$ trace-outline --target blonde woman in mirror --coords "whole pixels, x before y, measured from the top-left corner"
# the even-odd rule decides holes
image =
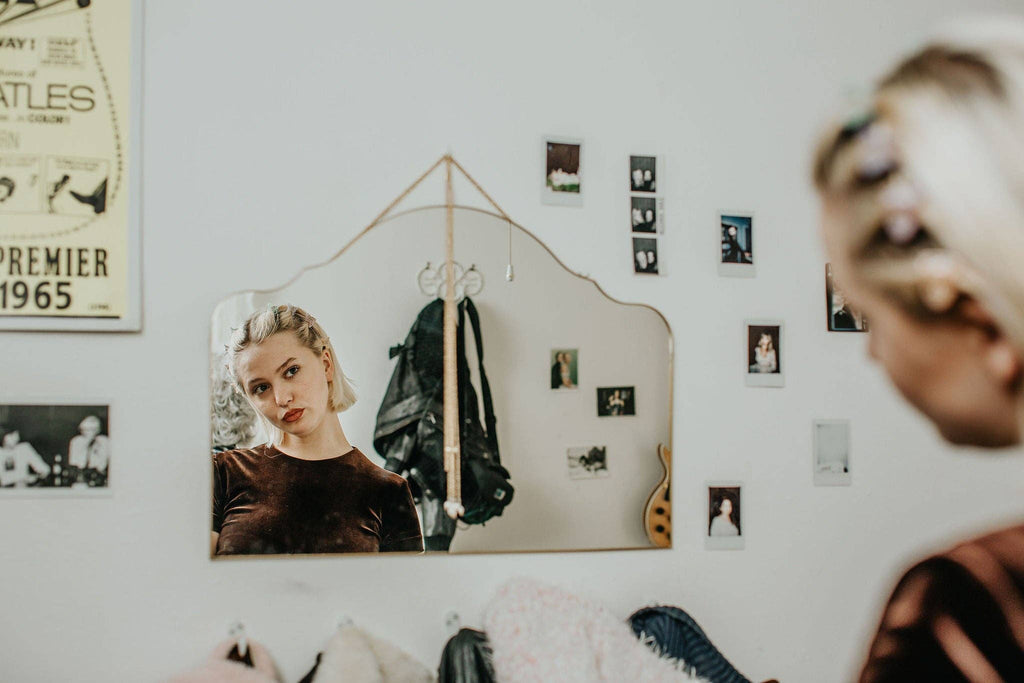
[[[750,371],[760,373],[772,373],[777,372],[778,367],[776,350],[775,350],[772,339],[769,333],[765,332],[760,335],[758,342],[755,348],[754,358],[755,362]]]
[[[820,142],[814,165],[814,180],[822,201],[824,239],[835,273],[851,303],[870,320],[869,354],[882,365],[902,395],[929,419],[948,442],[991,448],[1020,445],[1024,420],[1024,152],[1024,22],[1003,18],[986,23],[966,22],[897,65],[878,86],[870,109],[833,128]],[[1024,671],[1024,524],[966,541],[914,565],[896,585],[859,678],[863,682],[924,680],[1019,681]]]
[[[709,535],[713,537],[718,537],[739,536],[739,529],[734,517],[734,507],[731,497],[727,494],[723,493],[716,498],[712,508],[712,517],[709,529]]]
[[[312,315],[298,307],[280,304],[255,312],[232,334],[225,359],[238,387],[256,412],[270,440],[256,447],[214,452],[212,551],[213,555],[422,551],[423,545],[418,517],[407,480],[376,465],[348,441],[337,415],[355,403],[356,396],[339,363],[329,337]]]
[[[18,429],[8,426],[0,425],[0,487],[19,487],[33,484],[40,478],[45,478],[49,476],[51,468],[28,442],[23,442]]]
[[[93,486],[105,484],[110,455],[109,438],[101,433],[102,425],[99,417],[95,415],[88,415],[80,423],[78,427],[80,433],[70,440],[68,450],[68,465],[73,468],[79,473],[73,486],[81,486],[86,485]]]

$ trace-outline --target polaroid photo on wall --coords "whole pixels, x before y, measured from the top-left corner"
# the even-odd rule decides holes
[[[632,239],[633,245],[633,265],[635,274],[640,274],[659,275],[658,249],[657,238],[635,237]]]
[[[544,162],[545,174],[542,192],[542,203],[551,205],[570,206],[582,206],[582,140],[570,138],[549,136],[544,139]]]
[[[631,192],[649,193],[654,194],[657,190],[657,184],[659,180],[658,157],[654,156],[630,155],[630,182],[629,186]]]
[[[868,320],[857,310],[849,305],[841,290],[836,285],[833,277],[831,263],[826,263],[826,298],[827,330],[837,332],[868,332]]]
[[[759,319],[744,321],[744,334],[746,365],[746,385],[754,387],[784,387],[783,361],[782,356],[784,349],[784,326],[782,320]]]
[[[111,466],[110,405],[108,401],[87,401],[72,403],[27,401],[23,403],[0,405],[0,496],[46,496],[109,495]]]
[[[635,388],[631,386],[625,387],[597,387],[597,413],[598,417],[617,416],[632,416],[636,414],[635,401]]]
[[[704,521],[705,537],[705,548],[711,550],[736,550],[744,548],[743,521],[741,514],[741,503],[742,483],[735,481],[707,482],[708,499],[707,515]]]
[[[657,203],[654,197],[640,196],[633,196],[630,198],[631,206],[631,231],[635,233],[655,233],[658,226]]]
[[[852,482],[850,463],[851,442],[849,420],[833,419],[815,419],[813,423],[813,477],[815,486],[849,486]]]
[[[754,212],[726,211],[719,211],[718,216],[721,245],[719,256],[718,271],[720,276],[737,277],[754,277],[756,273],[753,239]]]
[[[578,349],[557,348],[550,351],[550,389],[555,390],[578,390]]]
[[[603,478],[609,476],[606,446],[584,446],[567,448],[567,461],[569,477],[573,479],[586,479]]]

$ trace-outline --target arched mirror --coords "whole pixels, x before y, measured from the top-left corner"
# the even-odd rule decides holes
[[[493,402],[498,452],[514,492],[508,504],[483,524],[456,523],[446,530],[430,505],[422,470],[400,472],[409,482],[428,549],[456,553],[627,549],[656,547],[643,521],[648,500],[666,474],[658,445],[670,446],[672,391],[672,338],[666,320],[651,307],[614,301],[591,280],[569,271],[538,238],[498,213],[477,208],[453,206],[455,275],[464,275],[457,292],[468,296],[477,311],[486,373]],[[328,262],[307,269],[281,288],[230,295],[217,306],[212,318],[212,444],[214,452],[254,447],[270,437],[225,369],[224,349],[232,333],[255,311],[292,303],[311,313],[329,337],[339,362],[358,394],[357,402],[338,416],[349,441],[374,465],[385,466],[384,454],[374,449],[383,404],[412,325],[424,308],[444,292],[441,266],[445,261],[446,206],[425,206],[390,215],[365,231]],[[226,480],[237,474],[214,469],[215,529],[223,540],[236,515],[251,514],[256,501]],[[459,334],[475,394],[475,410],[486,423],[473,329],[465,314]],[[229,554],[308,552],[285,545],[251,540],[234,544]],[[342,482],[335,493],[340,499],[350,494]],[[300,514],[325,514],[312,505]],[[225,554],[215,536],[213,554]]]

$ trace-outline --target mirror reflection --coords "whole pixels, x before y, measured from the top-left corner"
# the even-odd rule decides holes
[[[652,548],[644,523],[645,504],[664,474],[658,448],[670,442],[672,340],[665,319],[652,308],[615,302],[589,280],[571,273],[529,232],[488,211],[455,207],[458,394],[464,515],[457,523],[445,516],[441,395],[443,391],[443,319],[445,207],[425,207],[394,216],[375,225],[327,263],[305,271],[281,288],[240,293],[223,300],[213,313],[211,343],[211,433],[214,468],[211,552],[215,556],[433,551],[459,553]]]

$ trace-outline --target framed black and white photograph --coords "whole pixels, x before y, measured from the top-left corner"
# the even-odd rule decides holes
[[[545,174],[542,192],[542,203],[551,205],[572,206],[582,206],[582,140],[549,136],[544,139],[544,162]]]
[[[753,241],[753,228],[754,216],[752,212],[721,211],[718,215],[721,245],[718,268],[719,275],[733,277],[754,277],[756,274]]]
[[[632,241],[633,243],[633,265],[635,274],[642,274],[659,275],[659,270],[657,238],[634,237]]]
[[[597,413],[599,417],[618,416],[631,416],[636,414],[635,401],[635,388],[631,386],[625,387],[597,387]]]
[[[105,494],[109,491],[112,453],[110,434],[109,403],[96,401],[71,404],[57,403],[25,403],[0,405],[0,495]]]
[[[657,203],[654,197],[636,196],[630,197],[631,207],[631,228],[632,232],[641,233],[656,233],[658,224]]]
[[[745,353],[747,362],[746,385],[754,387],[784,387],[784,380],[782,355],[784,342],[784,326],[781,320],[758,319],[744,321],[744,329]]]
[[[849,486],[851,482],[850,457],[851,445],[849,420],[835,419],[815,419],[813,423],[813,477],[815,486]]]
[[[707,483],[708,499],[707,516],[705,522],[705,548],[713,550],[735,550],[744,548],[743,524],[741,514],[741,503],[742,483],[735,481],[719,481]]]
[[[567,448],[567,461],[569,477],[573,479],[586,479],[603,478],[609,476],[606,446],[584,446]]]
[[[826,263],[826,298],[827,330],[835,332],[868,332],[868,320],[857,310],[849,305],[841,290],[834,281],[831,264]]]
[[[648,156],[630,155],[630,192],[654,193],[657,189],[658,171],[657,156]]]
[[[550,353],[550,389],[555,390],[574,390],[578,388],[578,349],[562,349],[552,349]]]

